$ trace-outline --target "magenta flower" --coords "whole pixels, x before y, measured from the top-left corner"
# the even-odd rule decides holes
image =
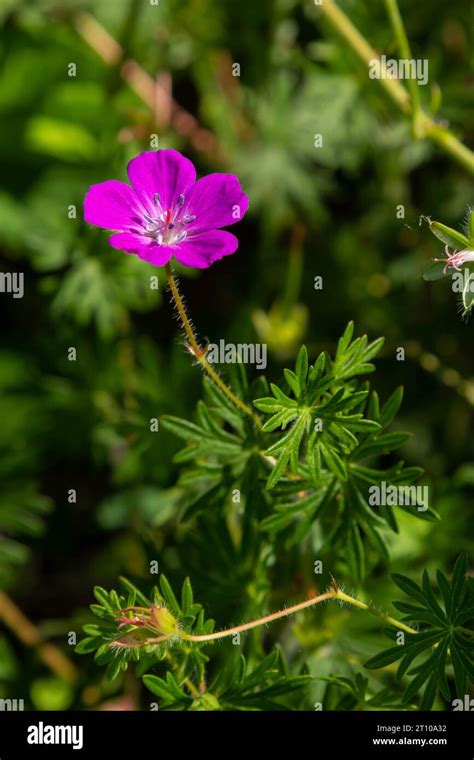
[[[172,256],[183,265],[199,268],[207,268],[215,261],[235,252],[239,242],[232,233],[219,229],[241,220],[248,208],[248,197],[242,192],[237,176],[230,174],[210,174],[197,181],[194,165],[177,151],[170,149],[142,153],[130,161],[127,170],[131,185],[115,180],[110,180],[91,186],[86,195],[84,205],[84,218],[86,222],[116,232],[109,239],[110,245],[139,257],[157,266],[166,265]]]

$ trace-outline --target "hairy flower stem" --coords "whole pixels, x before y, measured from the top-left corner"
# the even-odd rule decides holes
[[[446,127],[438,123],[422,109],[417,107],[416,94],[414,102],[405,88],[399,81],[382,76],[378,81],[390,97],[399,107],[403,113],[413,118],[417,110],[415,137],[420,139],[424,137],[435,143],[446,153],[450,155],[462,166],[472,173],[474,169],[474,153],[466,146]],[[320,7],[322,12],[363,62],[369,67],[371,60],[379,58],[377,51],[370,45],[341,9],[331,0],[325,0]],[[398,21],[396,31],[400,44],[401,40]],[[392,24],[396,19],[396,15],[393,9],[392,18]]]
[[[418,633],[415,629],[399,621],[392,617],[385,614],[373,607],[357,599],[346,594],[339,589],[334,593],[334,598],[352,605],[366,611],[387,623],[395,627],[408,633],[414,634]]]
[[[416,635],[416,630],[362,602],[357,599],[346,594],[336,587],[335,589],[324,593],[312,598],[249,622],[227,629],[209,634],[198,635],[188,634],[181,632],[179,637],[185,640],[193,642],[205,642],[220,639],[264,625],[271,623],[277,620],[291,615],[325,601],[332,599],[343,601],[366,611],[387,623],[399,629]]]
[[[169,263],[166,268],[168,284],[176,307],[184,329],[189,342],[189,348],[192,354],[197,360],[213,381],[232,403],[242,410],[244,413],[252,418],[258,428],[261,429],[262,425],[260,418],[251,408],[235,395],[222,379],[206,358],[206,351],[200,346],[191,322],[188,316],[184,302],[181,296]]]

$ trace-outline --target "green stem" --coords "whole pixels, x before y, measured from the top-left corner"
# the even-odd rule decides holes
[[[264,625],[271,623],[277,620],[291,615],[302,610],[327,600],[334,598],[334,592],[330,591],[325,593],[284,609],[267,615],[252,621],[220,631],[209,634],[197,635],[180,633],[180,637],[188,641],[197,642],[203,642],[220,639],[230,636]]]
[[[454,136],[448,129],[438,124],[425,115],[425,134],[446,153],[451,155],[458,163],[462,165],[472,174],[474,173],[474,153]]]
[[[429,139],[471,173],[474,173],[474,153],[466,146],[448,129],[434,121],[421,107],[416,110],[417,116],[415,137],[420,138],[424,137]],[[365,39],[349,19],[332,0],[325,0],[320,7],[325,16],[336,29],[367,67],[374,58],[379,58],[378,54]],[[413,117],[415,104],[405,88],[396,80],[386,78],[382,70],[382,76],[377,81],[403,113]]]
[[[339,589],[335,589],[324,593],[312,598],[249,622],[220,631],[209,634],[196,635],[180,632],[180,638],[193,642],[204,642],[221,639],[230,636],[264,625],[271,623],[279,619],[287,617],[307,608],[328,600],[333,599],[339,600],[347,603],[366,611],[387,623],[399,629],[409,633],[416,634],[416,630],[393,618],[381,612],[359,600],[346,594]]]
[[[412,634],[417,634],[416,630],[392,617],[387,615],[359,600],[346,594],[338,589],[333,598],[335,598],[357,607],[366,611],[387,623],[399,629]]]
[[[219,375],[206,358],[205,352],[199,344],[192,325],[187,313],[186,308],[179,292],[177,284],[169,264],[167,264],[166,268],[168,283],[171,293],[184,329],[189,342],[189,348],[192,354],[197,360],[213,381],[232,403],[253,419],[257,427],[261,430],[262,424],[259,417],[252,409],[233,393],[233,392],[224,382]]]
[[[411,60],[412,58],[410,47],[400,12],[398,7],[397,0],[384,0],[387,10],[397,41],[401,57],[406,60]],[[420,97],[417,80],[410,78],[408,80],[408,88],[411,98],[411,102],[414,136],[420,139],[423,135],[421,129],[420,120],[421,108]]]
[[[371,60],[380,58],[377,52],[360,33],[350,20],[332,0],[324,0],[321,6],[321,10],[362,61],[368,66]],[[404,87],[396,80],[382,76],[377,81],[387,92],[391,98],[400,108],[404,113],[410,113],[410,98]]]

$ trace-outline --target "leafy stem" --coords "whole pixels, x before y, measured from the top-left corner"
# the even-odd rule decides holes
[[[252,418],[258,428],[261,429],[262,425],[260,419],[257,414],[234,393],[222,379],[206,358],[206,350],[200,346],[191,321],[189,317],[183,300],[180,294],[176,280],[169,264],[167,264],[166,269],[168,284],[177,310],[187,337],[189,342],[188,349],[201,365],[212,380],[235,406],[241,409],[244,413]]]

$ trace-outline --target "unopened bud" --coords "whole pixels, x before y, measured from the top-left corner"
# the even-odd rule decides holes
[[[175,635],[178,630],[176,620],[166,607],[162,606],[153,606],[151,609],[151,617],[153,622],[153,626],[161,635]]]

